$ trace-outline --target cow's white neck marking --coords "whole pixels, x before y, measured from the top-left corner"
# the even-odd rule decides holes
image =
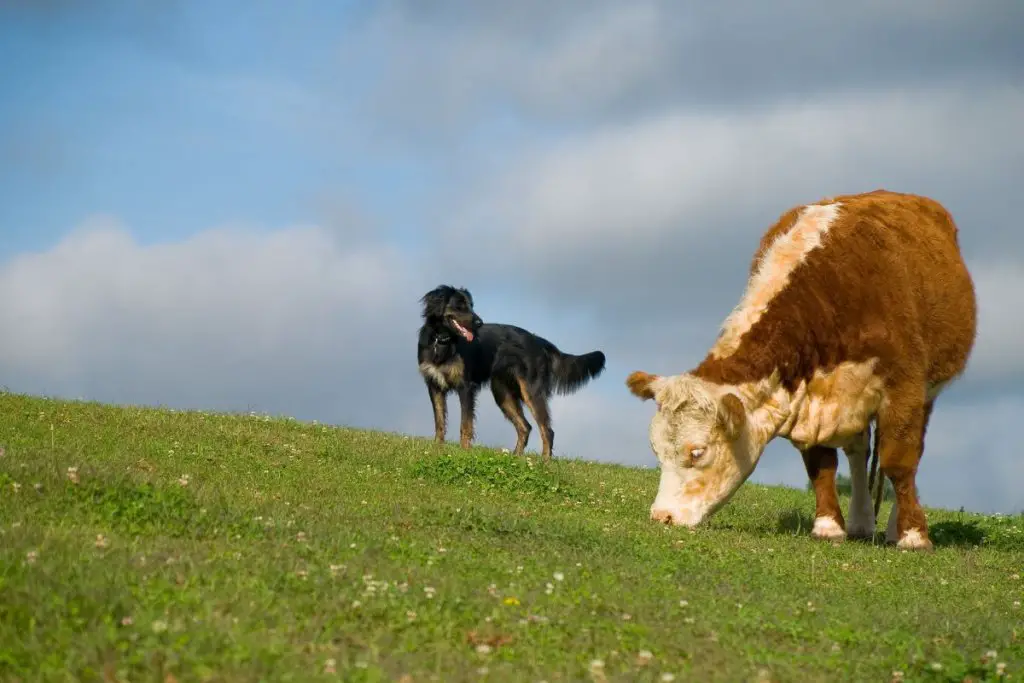
[[[750,278],[744,295],[739,303],[723,324],[721,333],[711,350],[711,355],[716,358],[725,358],[733,354],[739,347],[742,337],[756,324],[771,301],[789,283],[790,275],[806,258],[811,251],[820,247],[823,239],[838,214],[841,203],[832,203],[823,205],[809,205],[805,207],[789,230],[777,236],[763,254],[757,269]]]

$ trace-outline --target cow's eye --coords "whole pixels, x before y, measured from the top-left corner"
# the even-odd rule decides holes
[[[690,450],[690,456],[692,460],[697,460],[701,458],[704,454],[705,450],[704,448],[696,448]]]

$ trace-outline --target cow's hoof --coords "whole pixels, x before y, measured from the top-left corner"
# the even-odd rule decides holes
[[[815,519],[811,534],[814,538],[836,542],[842,542],[847,536],[845,530],[831,517],[823,516]]]
[[[904,550],[909,550],[930,551],[934,550],[933,544],[927,536],[923,534],[917,529],[910,529],[905,532],[897,543],[897,548]]]
[[[875,530],[873,526],[849,524],[847,530],[847,536],[852,539],[871,540],[874,536]]]

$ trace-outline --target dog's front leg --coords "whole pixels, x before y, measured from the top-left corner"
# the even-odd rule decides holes
[[[447,404],[445,392],[436,386],[433,382],[427,381],[426,383],[433,408],[435,427],[435,441],[440,444],[444,443],[446,435],[447,425]]]
[[[460,443],[463,448],[469,448],[474,437],[475,404],[477,393],[477,386],[467,384],[459,392],[461,407],[461,416]]]

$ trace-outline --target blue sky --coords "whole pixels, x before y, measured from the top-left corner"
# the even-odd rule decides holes
[[[574,353],[601,347],[609,357],[607,374],[575,396],[555,399],[556,454],[655,466],[646,438],[651,409],[627,394],[621,381],[633,369],[678,373],[696,364],[742,291],[747,265],[762,231],[789,206],[834,194],[886,187],[932,195],[954,212],[979,290],[982,321],[971,370],[938,406],[920,482],[926,503],[1006,511],[1024,508],[1013,416],[1024,404],[1024,359],[1015,342],[1024,316],[1015,301],[1024,280],[1024,238],[1015,204],[1024,181],[1022,4],[1008,0],[904,6],[677,2],[667,0],[483,3],[464,0],[231,4],[180,0],[145,5],[111,1],[6,2],[0,14],[0,129],[0,383],[14,390],[122,402],[271,413],[430,435],[431,409],[412,357],[420,294],[442,281],[471,287],[483,319],[520,324]],[[753,479],[803,486],[805,475],[795,450],[773,443]],[[485,391],[479,405],[481,441],[511,447],[515,435]]]

